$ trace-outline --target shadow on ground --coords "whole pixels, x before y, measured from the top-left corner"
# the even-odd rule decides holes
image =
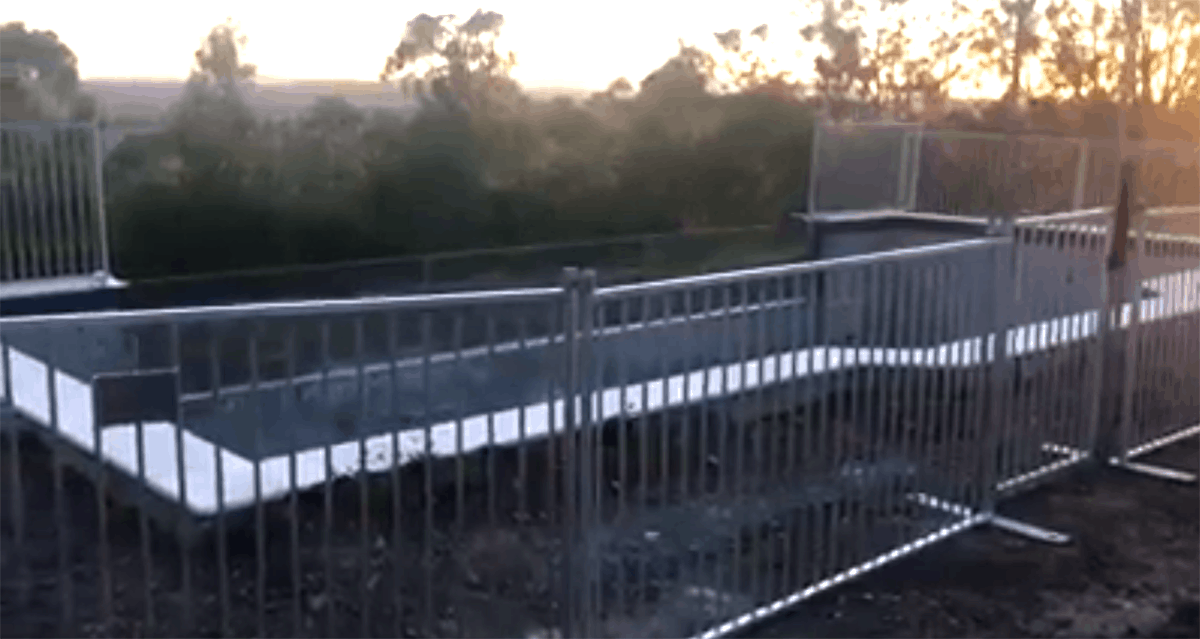
[[[1094,482],[1079,472],[1001,504],[1002,514],[1071,534],[1074,542],[1065,546],[1042,545],[989,527],[973,530],[798,606],[793,612],[748,630],[742,637],[780,638],[789,637],[1200,637],[1200,488],[1104,468]],[[1192,438],[1147,457],[1142,461],[1193,471],[1200,469],[1200,442]]]

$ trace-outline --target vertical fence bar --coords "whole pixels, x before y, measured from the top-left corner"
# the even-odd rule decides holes
[[[930,436],[929,436],[931,417],[930,412],[934,379],[937,373],[935,357],[942,324],[938,306],[942,291],[941,281],[942,265],[936,258],[929,266],[920,266],[921,282],[919,316],[921,320],[921,333],[917,341],[919,359],[913,371],[917,376],[914,412],[915,418],[908,436],[911,440],[917,468],[917,484],[922,491],[929,491],[931,481]],[[921,526],[917,535],[922,535],[926,532]]]
[[[806,312],[805,341],[807,346],[806,365],[805,402],[801,438],[801,460],[797,480],[806,478],[815,465],[820,470],[819,464],[814,462],[817,437],[817,420],[816,409],[820,401],[819,390],[824,387],[822,381],[819,385],[816,371],[817,351],[817,332],[819,293],[816,280],[820,272],[814,271],[804,277],[805,286],[803,295],[806,301]],[[817,536],[814,526],[817,504],[810,500],[805,500],[801,510],[799,540],[801,565],[798,570],[797,586],[813,583],[819,578],[816,559],[819,548],[816,543]]]
[[[498,530],[500,525],[496,489],[498,479],[497,474],[497,463],[495,411],[489,409],[486,416],[487,446],[484,472],[486,487],[486,513],[489,529]],[[485,361],[488,370],[495,370],[496,365],[495,350],[497,339],[496,321],[494,311],[490,309],[485,318],[484,334],[485,338]],[[497,593],[495,579],[489,579],[486,587],[489,597],[495,597]],[[524,402],[522,397],[520,411],[524,408]],[[523,448],[523,442],[519,442],[518,446]]]
[[[618,491],[614,519],[620,521],[629,516],[632,480],[630,476],[629,461],[630,452],[629,437],[634,418],[629,416],[629,359],[618,345],[609,347],[617,361],[616,366],[616,383],[619,389],[619,403],[617,433],[617,473]],[[619,331],[615,332],[610,339],[610,344],[628,344],[632,342],[630,324],[629,299],[623,296],[615,300],[617,306]],[[631,605],[629,587],[630,574],[625,560],[617,562],[616,578],[617,580],[616,607],[624,613]]]
[[[747,281],[743,278],[739,283],[739,294],[738,299],[740,310],[736,332],[738,364],[738,390],[736,394],[737,409],[735,425],[736,439],[733,468],[733,503],[741,503],[749,489],[746,485],[748,446],[748,440],[754,425],[749,404],[751,393],[748,389],[748,362],[750,355],[749,341],[750,307]],[[746,554],[752,550],[744,547],[744,536],[739,529],[734,535],[733,556],[731,567],[731,591],[740,593],[745,585],[743,581],[744,564],[747,558]]]
[[[897,415],[895,435],[900,459],[909,460],[916,454],[916,447],[912,441],[911,430],[919,390],[920,372],[918,368],[918,358],[922,341],[925,318],[922,313],[924,268],[920,263],[908,262],[906,281],[901,285],[904,293],[906,327],[905,335],[899,338],[902,353],[901,364],[902,379],[895,408]],[[894,483],[898,505],[907,515],[911,508],[904,502],[907,492],[903,478],[897,478]],[[903,532],[905,540],[912,538],[915,528],[911,515],[903,518],[905,528]]]
[[[362,637],[371,636],[372,600],[370,535],[371,531],[370,516],[370,496],[368,479],[369,461],[367,443],[369,431],[361,427],[352,427],[358,442],[358,455],[357,474],[359,493],[359,561],[358,572],[360,591],[359,632]],[[369,424],[373,421],[370,412],[366,366],[365,317],[360,313],[353,317],[355,369],[357,388],[358,409],[357,420],[359,424]]]
[[[66,275],[73,273],[67,264],[62,201],[57,169],[58,159],[57,146],[58,132],[52,129],[45,150],[45,161],[41,163],[41,169],[48,185],[47,191],[49,192],[48,203],[49,221],[52,231],[52,249],[49,254],[53,261],[52,273],[59,276]]]
[[[565,298],[563,323],[564,349],[566,360],[564,399],[563,457],[563,482],[564,514],[562,520],[566,569],[562,573],[562,598],[565,622],[563,629],[572,634],[581,633],[586,636],[586,624],[579,611],[582,604],[578,599],[580,589],[575,587],[584,572],[580,569],[578,528],[579,522],[579,509],[578,505],[579,479],[576,464],[578,452],[575,444],[577,432],[576,402],[579,385],[578,379],[580,368],[578,336],[580,305],[578,293],[580,276],[577,268],[565,267],[562,277]]]
[[[809,233],[811,238],[812,228],[812,216],[817,213],[817,195],[819,151],[823,124],[820,118],[817,118],[813,126],[813,131],[812,146],[810,158],[807,200],[807,211],[809,218]]]
[[[22,607],[28,605],[31,582],[27,553],[25,547],[26,528],[25,523],[25,499],[22,472],[21,439],[20,429],[15,425],[10,423],[4,430],[9,441],[9,457],[7,466],[11,475],[10,494],[6,496],[13,515],[13,544],[17,565],[16,574],[17,604]],[[15,402],[13,394],[11,359],[11,349],[0,334],[0,366],[3,366],[5,401],[15,409]],[[100,430],[97,426],[94,430],[94,440],[98,439]],[[98,494],[98,499],[103,499],[102,495]],[[100,450],[98,445],[95,450]]]
[[[0,283],[16,279],[16,231],[13,227],[17,195],[18,195],[16,171],[10,157],[10,153],[13,135],[9,131],[0,129],[0,164],[3,168],[0,174]]]
[[[99,258],[94,240],[96,236],[95,221],[92,217],[89,195],[95,191],[94,187],[89,189],[89,185],[95,180],[90,165],[84,160],[87,155],[88,140],[86,135],[79,135],[83,130],[71,129],[70,135],[75,182],[73,214],[79,223],[80,230],[81,272],[93,272]]]
[[[432,448],[434,420],[432,382],[432,352],[435,348],[432,333],[432,311],[424,311],[421,316],[421,329],[424,406],[422,475],[423,485],[423,524],[424,530],[421,561],[422,569],[422,624],[424,633],[430,633],[436,624],[434,592],[433,588],[435,523],[434,460]]]
[[[764,492],[765,451],[765,432],[775,421],[764,409],[768,359],[765,335],[767,331],[766,316],[768,312],[768,293],[772,279],[762,279],[758,281],[756,336],[754,348],[754,359],[757,376],[751,425],[753,438],[749,474],[751,496]],[[751,558],[750,593],[757,601],[770,601],[769,582],[771,569],[763,564],[764,556],[771,557],[770,538],[763,535],[763,525],[755,520],[752,525],[751,546],[750,550]],[[747,313],[749,313],[749,299],[746,299]],[[747,317],[748,328],[751,326]]]
[[[54,266],[53,209],[46,177],[45,149],[39,132],[29,137],[26,149],[28,156],[28,169],[33,185],[30,193],[33,197],[33,206],[31,210],[31,228],[34,232],[32,251],[35,255],[35,277],[48,278],[56,276]]]
[[[143,593],[145,609],[145,627],[148,632],[153,632],[157,624],[154,597],[154,567],[152,549],[152,541],[148,514],[149,488],[146,475],[145,424],[140,417],[135,421],[136,451],[138,487],[138,501],[137,505],[139,533],[143,571]],[[133,344],[133,359],[135,370],[140,370],[142,366],[141,339],[135,332],[132,336]]]
[[[997,500],[997,479],[1008,479],[1002,475],[998,478],[996,473],[1005,471],[999,463],[1006,445],[1008,395],[1005,391],[1011,376],[1007,334],[1010,323],[1006,309],[1010,309],[1014,274],[1011,268],[1020,245],[1012,241],[1013,232],[1006,222],[993,228],[994,237],[1005,238],[1005,242],[998,242],[991,250],[992,279],[989,293],[984,298],[985,317],[990,318],[986,323],[991,339],[985,334],[981,348],[981,364],[986,372],[983,376],[987,392],[987,401],[981,402],[988,410],[981,424],[984,429],[981,510],[986,514],[994,513]]]
[[[56,147],[60,152],[56,158],[54,166],[58,177],[58,189],[61,214],[65,231],[63,250],[66,256],[67,267],[65,272],[74,273],[83,272],[78,238],[80,234],[73,214],[74,209],[71,196],[71,185],[76,181],[69,170],[69,161],[72,149],[70,139],[73,132],[69,129],[60,134],[56,139]]]
[[[403,504],[402,466],[406,461],[403,454],[399,430],[393,430],[389,445],[393,462],[390,469],[392,518],[390,564],[392,572],[392,634],[396,637],[402,637],[405,633],[402,572],[400,564],[402,549]],[[400,357],[399,336],[399,313],[389,313],[384,317],[387,324],[387,347],[389,370],[389,414],[403,423],[398,395],[398,361]]]
[[[945,485],[948,474],[946,451],[948,444],[948,428],[944,406],[948,400],[950,368],[948,351],[943,359],[942,347],[948,349],[954,334],[953,324],[954,320],[952,297],[954,290],[954,264],[946,257],[935,262],[931,300],[932,312],[930,332],[934,335],[929,344],[928,383],[925,394],[925,416],[922,420],[922,436],[925,441],[924,461],[918,463],[918,467],[930,468],[928,489],[932,494],[945,498],[952,498],[953,486]]]
[[[785,415],[782,401],[787,389],[784,374],[784,357],[792,355],[793,350],[785,350],[786,339],[783,333],[787,313],[792,311],[787,294],[787,283],[791,278],[787,276],[778,276],[772,280],[776,287],[775,304],[770,310],[764,309],[763,314],[774,321],[768,321],[769,330],[763,332],[771,337],[766,340],[769,350],[774,351],[773,357],[764,353],[764,366],[769,360],[773,371],[766,433],[763,438],[765,444],[763,470],[767,480],[764,490],[771,491],[774,487],[787,482],[787,478],[782,475],[782,463],[781,454],[786,452],[787,434],[792,433],[792,425]],[[787,592],[786,574],[788,521],[791,515],[790,509],[781,514],[778,520],[766,523],[767,559],[766,600],[775,600]],[[794,411],[794,402],[789,408]]]
[[[220,637],[233,637],[231,626],[229,559],[228,547],[225,496],[224,457],[220,446],[213,446],[213,460],[215,471],[217,515],[217,564],[219,585]],[[221,390],[222,379],[219,352],[221,334],[218,327],[214,327],[214,333],[209,336],[207,353],[210,369],[213,407],[220,406],[223,394]]]
[[[1075,182],[1072,199],[1073,205],[1073,210],[1081,210],[1084,205],[1086,194],[1087,179],[1089,172],[1090,157],[1089,142],[1088,138],[1080,138],[1075,141],[1077,145],[1078,162],[1076,169]]]
[[[190,530],[186,534],[177,531],[176,540],[179,546],[180,558],[181,602],[181,633],[193,633],[192,555],[195,548]],[[183,435],[184,424],[183,402],[179,401],[176,406],[173,431],[175,451],[176,479],[179,490],[179,502],[185,511],[189,509],[186,454]],[[183,360],[179,324],[173,321],[168,324],[168,366],[175,371],[175,396],[179,398],[183,397]],[[102,457],[98,453],[97,457],[102,461]]]
[[[650,505],[650,456],[650,413],[648,409],[650,396],[649,390],[650,378],[639,381],[640,391],[641,409],[638,426],[638,517],[644,517],[649,513]],[[645,553],[639,553],[638,560],[637,591],[637,600],[635,604],[635,614],[640,615],[647,604],[647,594],[650,568]],[[649,324],[650,312],[649,295],[644,293],[640,296],[641,304],[639,323],[641,327],[641,340],[654,336]]]
[[[1139,343],[1142,333],[1140,329],[1142,300],[1140,274],[1144,265],[1148,265],[1149,261],[1146,257],[1147,244],[1145,236],[1146,230],[1146,217],[1142,214],[1139,221],[1133,258],[1125,267],[1127,280],[1125,297],[1130,300],[1130,320],[1125,332],[1125,365],[1123,369],[1121,411],[1112,450],[1119,464],[1128,461],[1127,452],[1135,439],[1132,432],[1133,427],[1133,403],[1135,392],[1135,384],[1139,370]],[[1159,318],[1159,326],[1163,326],[1165,318]],[[1152,375],[1156,372],[1154,368],[1147,368]]]
[[[871,364],[868,380],[869,400],[874,402],[874,411],[869,404],[864,416],[868,424],[868,451],[866,455],[869,464],[878,464],[890,458],[888,430],[889,413],[887,386],[896,371],[889,367],[889,330],[896,327],[897,314],[893,306],[893,296],[896,286],[887,275],[897,272],[894,263],[874,263],[871,267],[871,290],[867,298],[871,303],[872,329],[867,335],[867,345],[870,350]],[[891,516],[891,506],[886,478],[875,487],[875,496],[872,503],[876,513],[875,525],[882,527]]]
[[[107,229],[107,220],[103,181],[103,144],[99,128],[92,127],[92,157],[95,182],[94,186],[96,202],[96,230],[99,255],[95,270],[103,272],[107,274],[110,270],[110,258],[109,239]]]
[[[580,274],[578,318],[579,322],[579,395],[581,402],[578,427],[581,441],[580,468],[582,516],[580,526],[583,565],[582,584],[583,606],[580,611],[583,621],[584,636],[596,636],[596,624],[602,601],[600,597],[601,577],[599,567],[600,555],[589,537],[600,523],[601,491],[599,456],[601,449],[598,429],[604,421],[595,417],[600,407],[595,403],[601,398],[595,396],[595,391],[603,389],[603,384],[591,374],[593,353],[596,272],[585,268]]]
[[[798,362],[800,355],[799,323],[802,316],[801,274],[796,273],[788,276],[791,294],[782,308],[778,323],[778,347],[785,353],[777,361],[777,373],[783,369],[784,356],[788,364],[788,378],[779,377],[776,397],[784,403],[783,408],[776,402],[775,411],[779,422],[786,431],[783,441],[784,450],[774,455],[778,462],[776,478],[785,485],[794,485],[797,479],[796,470],[797,448],[802,438],[798,437],[801,397],[798,393],[800,378]],[[782,568],[779,576],[780,596],[798,590],[797,565],[802,549],[797,543],[797,529],[800,523],[797,507],[789,508],[782,523],[782,545],[780,549],[780,561]],[[773,441],[780,441],[778,437],[773,437]]]
[[[19,268],[18,279],[32,279],[38,276],[36,265],[37,256],[36,252],[37,236],[36,229],[33,223],[33,189],[30,183],[28,161],[21,135],[13,135],[13,165],[17,173],[15,178],[23,188],[18,189],[16,218],[18,222],[17,227],[16,243],[19,248],[18,254]]]
[[[1108,344],[1111,332],[1111,279],[1114,274],[1108,263],[1114,244],[1113,236],[1114,226],[1111,219],[1099,242],[1101,249],[1100,254],[1096,256],[1101,264],[1099,270],[1099,304],[1094,321],[1095,339],[1092,358],[1095,366],[1090,384],[1092,391],[1088,422],[1088,450],[1092,453],[1094,462],[1100,464],[1107,463],[1107,455],[1102,451],[1105,427],[1103,423],[1103,416],[1105,384],[1105,368],[1108,361]]]
[[[262,469],[264,453],[262,395],[259,388],[259,326],[256,324],[249,327],[249,332],[247,343],[247,361],[250,376],[249,388],[255,421],[253,425],[254,471],[253,483],[254,505],[256,570],[255,575],[255,618],[258,637],[266,637],[266,590],[268,569],[266,515],[263,494],[263,476]]]
[[[818,473],[824,476],[835,471],[830,462],[836,455],[830,432],[838,426],[829,417],[831,397],[835,403],[837,390],[832,354],[834,347],[830,338],[831,326],[835,319],[832,313],[836,302],[835,293],[835,282],[836,272],[829,267],[821,271],[817,288],[818,302],[821,315],[820,341],[821,349],[821,383],[817,403],[817,419],[814,427],[815,447],[813,458],[817,463]],[[816,547],[814,551],[815,573],[812,581],[823,580],[835,571],[833,536],[830,529],[835,516],[836,501],[831,502],[822,495],[815,505],[815,517]]]
[[[908,193],[909,197],[906,208],[909,211],[916,211],[918,194],[917,189],[919,185],[919,181],[921,168],[921,158],[923,147],[923,143],[925,131],[923,122],[918,128],[916,133],[915,144],[913,151],[913,158],[911,166],[911,176],[910,185]]]
[[[324,585],[326,635],[334,636],[336,629],[336,606],[334,602],[335,585],[333,573],[333,522],[334,518],[333,497],[334,468],[332,458],[333,446],[327,441],[323,447],[323,504],[322,554]],[[327,407],[331,404],[330,393],[330,374],[332,365],[330,320],[322,317],[319,321],[320,341],[319,353],[320,361],[320,402],[323,407]]]
[[[64,636],[72,634],[75,620],[75,599],[72,562],[73,556],[68,512],[64,487],[64,461],[57,442],[50,447],[54,504],[55,534],[57,543],[58,559],[57,589],[60,598],[61,614],[59,618],[60,630]],[[50,347],[48,360],[45,365],[46,375],[49,429],[57,436],[62,437],[62,426],[59,411],[57,385],[59,353],[60,344],[53,340]]]
[[[1014,445],[1016,449],[1016,473],[1022,474],[1036,469],[1041,455],[1042,438],[1038,427],[1042,400],[1039,383],[1044,366],[1044,356],[1040,350],[1042,320],[1047,316],[1048,306],[1046,296],[1038,295],[1032,284],[1034,268],[1028,267],[1022,271],[1022,289],[1026,293],[1021,305],[1022,312],[1017,324],[1020,328],[1015,338],[1021,341],[1013,346],[1021,359],[1015,366],[1017,373],[1014,382],[1017,387],[1015,393],[1014,419],[1010,421],[1014,434]],[[1049,256],[1047,241],[1053,232],[1039,225],[1032,228],[1033,240],[1028,250],[1036,261],[1044,264]]]
[[[954,290],[958,292],[954,297],[952,310],[953,318],[952,323],[953,343],[948,358],[949,362],[946,405],[946,446],[944,454],[948,455],[947,463],[954,463],[953,472],[947,474],[952,485],[947,497],[959,503],[974,509],[976,502],[969,487],[977,481],[978,475],[972,470],[969,449],[978,447],[978,441],[968,435],[965,415],[968,405],[970,372],[968,354],[970,341],[975,334],[976,323],[971,322],[972,292],[964,289],[972,284],[968,281],[969,272],[963,264],[956,269]]]
[[[288,437],[290,452],[288,462],[288,510],[290,521],[289,529],[291,588],[291,610],[293,635],[300,636],[303,626],[301,593],[303,576],[301,571],[300,548],[300,528],[301,516],[299,502],[298,475],[298,459],[299,439],[296,428],[288,428]],[[296,354],[298,329],[295,323],[288,323],[284,337],[284,378],[282,404],[286,414],[296,414],[298,390],[295,383],[297,368]]]
[[[97,511],[97,582],[99,593],[98,625],[101,632],[106,635],[113,618],[113,594],[108,517],[108,471],[104,453],[102,425],[99,421],[101,414],[100,396],[94,383],[90,389],[91,400],[90,404],[93,430],[92,435],[92,446],[97,458],[93,477],[95,504]],[[7,371],[4,379],[8,379]],[[18,501],[17,508],[21,507]]]
[[[47,187],[42,143],[37,136],[31,136],[29,146],[32,178],[36,186],[36,205],[34,213],[38,230],[38,238],[36,248],[38,255],[38,273],[40,277],[53,277],[55,273],[53,264],[54,244],[52,233],[53,221],[53,213]]]
[[[870,458],[872,424],[870,418],[871,400],[874,378],[873,348],[874,344],[872,314],[877,305],[875,294],[876,279],[870,265],[855,267],[854,290],[858,318],[855,338],[849,346],[853,347],[856,382],[852,388],[850,412],[853,443],[851,467],[855,474],[861,473],[863,490],[856,497],[853,512],[854,557],[851,565],[860,564],[868,555],[869,511],[872,505],[874,492],[871,482],[873,473],[871,466],[873,462]]]

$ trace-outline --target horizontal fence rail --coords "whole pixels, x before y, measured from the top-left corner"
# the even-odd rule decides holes
[[[0,388],[3,392],[3,626],[12,634],[391,636],[722,636],[992,517],[994,501],[1088,459],[1104,413],[1119,414],[1119,455],[1123,460],[1197,432],[1200,414],[1195,393],[1200,313],[1200,240],[1142,232],[1133,235],[1129,296],[1109,300],[1103,268],[1109,220],[1099,209],[1024,221],[991,237],[883,253],[596,288],[595,274],[568,272],[559,286],[503,291],[77,314],[0,319]],[[1131,355],[1116,407],[1101,384],[1114,335]]]

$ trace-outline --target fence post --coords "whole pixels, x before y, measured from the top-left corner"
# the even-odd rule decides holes
[[[579,431],[580,493],[580,518],[577,529],[577,535],[582,547],[578,559],[581,563],[582,601],[578,612],[584,637],[598,636],[594,627],[600,602],[600,580],[597,568],[599,559],[591,536],[599,522],[601,491],[597,480],[602,451],[601,440],[596,429],[600,398],[595,393],[603,388],[590,372],[594,370],[592,342],[595,302],[596,273],[594,269],[584,269],[579,276],[576,292],[578,300],[578,335],[576,339],[578,367],[575,374],[578,394],[581,399],[580,412],[577,417]]]
[[[1126,452],[1130,449],[1133,412],[1132,407],[1137,370],[1142,300],[1139,273],[1146,247],[1146,220],[1144,215],[1140,215],[1135,247],[1132,263],[1125,266],[1128,283],[1124,288],[1131,305],[1130,323],[1125,332],[1125,342],[1120,421],[1116,428],[1113,456],[1120,465],[1128,461]]]
[[[96,202],[97,230],[99,237],[100,260],[99,269],[107,279],[111,273],[110,246],[107,225],[103,167],[104,163],[104,145],[101,131],[99,126],[92,126],[92,141],[94,161],[94,171]]]
[[[911,212],[916,212],[918,200],[917,193],[921,168],[921,162],[924,134],[924,123],[921,123],[916,134],[910,173],[911,173],[910,183],[908,194],[907,210]]]
[[[1123,411],[1122,405],[1126,362],[1126,339],[1129,333],[1121,328],[1122,311],[1131,287],[1127,255],[1130,212],[1135,200],[1134,188],[1135,164],[1127,159],[1121,166],[1120,188],[1102,272],[1106,275],[1102,284],[1102,309],[1099,320],[1099,384],[1096,390],[1098,395],[1093,404],[1096,419],[1091,453],[1096,464],[1104,465],[1116,456]]]
[[[1011,308],[1015,273],[1013,266],[1019,246],[1013,238],[1014,230],[1011,218],[989,216],[988,234],[999,240],[992,248],[992,280],[990,290],[985,296],[984,309],[987,313],[986,324],[989,328],[980,346],[981,364],[986,363],[987,415],[984,420],[983,462],[982,513],[994,514],[998,490],[1000,452],[1006,444],[1003,436],[1007,428],[1008,384],[1011,374],[1007,335],[1009,326],[1007,309]],[[993,335],[989,350],[988,334]],[[991,359],[987,364],[990,349]]]
[[[1076,171],[1076,179],[1073,197],[1073,210],[1078,210],[1082,209],[1084,205],[1090,158],[1089,143],[1088,138],[1081,138],[1076,141],[1078,147],[1079,159]]]
[[[909,199],[908,194],[908,187],[909,183],[908,174],[910,170],[910,143],[911,133],[904,131],[901,140],[900,163],[897,188],[897,193],[893,205],[900,209],[904,210]]]
[[[822,129],[823,120],[819,117],[814,120],[809,171],[809,179],[807,199],[807,212],[809,216],[815,215],[817,208],[817,195],[819,151]]]
[[[577,515],[576,501],[577,475],[575,471],[574,416],[575,379],[578,369],[576,340],[578,321],[578,306],[577,285],[579,276],[577,267],[564,267],[561,276],[563,295],[562,331],[563,337],[562,351],[563,357],[561,373],[563,377],[563,417],[561,433],[562,502],[563,514],[561,519],[564,557],[561,579],[561,590],[558,600],[560,607],[560,623],[565,637],[577,635],[574,586],[577,582],[578,568],[575,531]],[[557,400],[551,396],[551,411],[557,412],[554,404]]]

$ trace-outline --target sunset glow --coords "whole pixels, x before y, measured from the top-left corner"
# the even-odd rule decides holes
[[[766,0],[706,5],[703,11],[685,11],[682,4],[660,0],[612,0],[601,7],[569,3],[554,4],[529,0],[501,0],[481,5],[435,0],[414,4],[346,0],[335,4],[304,1],[286,4],[256,0],[220,0],[198,4],[167,4],[138,0],[112,5],[77,1],[28,5],[6,18],[25,21],[30,29],[52,29],[78,54],[83,79],[181,79],[186,77],[194,51],[209,29],[231,17],[249,38],[244,60],[257,65],[262,80],[376,80],[386,58],[398,43],[406,22],[419,13],[452,14],[465,18],[478,8],[500,12],[507,19],[498,46],[517,53],[516,79],[527,87],[555,87],[596,91],[622,75],[636,83],[677,51],[677,38],[714,52],[718,49],[712,33],[738,27],[745,33],[762,23],[770,24],[771,37],[765,44],[754,40],[754,50],[766,60],[777,59],[771,68],[791,70],[799,79],[809,79],[819,46],[806,44],[797,32],[820,5],[792,0]],[[956,87],[955,94],[999,95],[1004,83],[988,76],[978,93],[969,83]],[[924,2],[905,10],[919,18],[939,11],[944,2]],[[913,33],[918,43],[934,32],[919,23]]]

